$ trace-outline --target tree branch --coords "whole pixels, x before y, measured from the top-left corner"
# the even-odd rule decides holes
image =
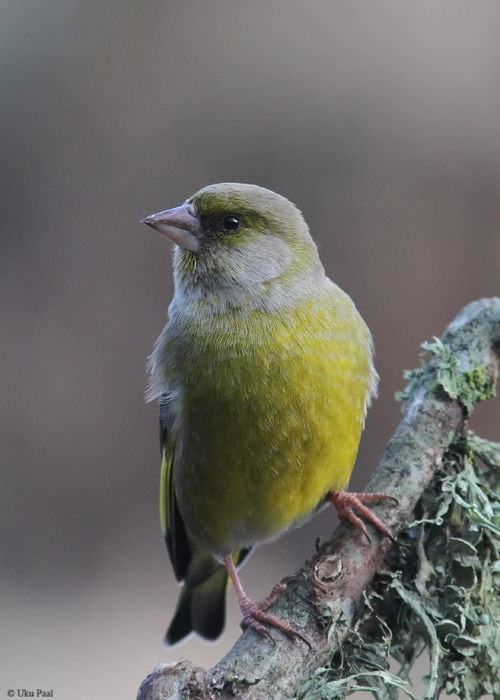
[[[277,700],[296,696],[298,688],[320,667],[326,663],[332,648],[332,621],[343,621],[334,627],[335,643],[342,643],[355,621],[360,598],[380,567],[391,544],[369,525],[370,545],[349,525],[341,524],[333,535],[293,578],[272,607],[273,613],[289,622],[309,640],[311,648],[300,641],[292,642],[275,632],[275,644],[250,630],[246,631],[222,660],[209,671],[194,667],[184,658],[173,664],[159,664],[146,678],[139,689],[138,700],[228,698],[237,696],[246,700],[271,697]],[[411,521],[416,504],[433,476],[440,467],[443,455],[456,437],[464,432],[467,417],[474,403],[490,395],[498,377],[498,355],[500,351],[500,297],[474,302],[465,307],[448,327],[441,340],[458,361],[458,366],[447,374],[441,358],[436,356],[412,378],[402,419],[367,487],[368,492],[384,492],[397,498],[398,504],[381,504],[372,508],[396,535]]]

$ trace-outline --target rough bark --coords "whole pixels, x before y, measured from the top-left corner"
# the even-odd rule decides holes
[[[335,634],[336,640],[342,642],[354,622],[360,597],[382,564],[386,552],[392,545],[368,524],[371,544],[348,524],[341,524],[333,535],[293,578],[272,607],[272,612],[290,623],[310,641],[311,649],[300,640],[293,642],[274,631],[275,644],[248,629],[219,663],[208,671],[195,667],[184,658],[173,664],[159,664],[146,678],[139,689],[138,700],[177,700],[239,697],[249,700],[271,697],[276,700],[295,697],[300,686],[327,660],[332,643],[327,634],[333,620],[343,619]],[[374,512],[391,527],[396,536],[407,523],[411,522],[414,509],[422,493],[437,470],[448,447],[465,428],[468,412],[460,398],[451,398],[432,380],[436,377],[438,360],[434,357],[427,366],[406,403],[402,419],[367,487],[368,492],[382,491],[397,499],[397,504],[385,503],[373,507]],[[500,342],[500,297],[473,302],[463,309],[445,331],[442,340],[459,360],[458,370],[462,373],[482,367],[491,385],[497,380]],[[327,604],[329,612],[327,625],[322,616]]]

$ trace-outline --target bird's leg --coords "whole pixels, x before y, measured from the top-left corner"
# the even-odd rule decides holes
[[[270,639],[274,642],[272,635],[262,623],[269,625],[278,629],[283,632],[286,636],[293,640],[299,638],[310,646],[309,642],[299,633],[294,630],[292,626],[264,610],[275,600],[279,593],[286,588],[286,583],[280,582],[274,586],[270,596],[260,603],[256,603],[249,599],[243,589],[237,573],[231,555],[224,557],[224,562],[230,578],[233,584],[237,597],[240,610],[243,616],[243,621],[239,624],[244,631],[249,627],[257,632],[262,636]]]
[[[375,501],[383,501],[392,500],[397,503],[397,499],[384,493],[349,493],[344,491],[334,492],[330,492],[326,497],[335,507],[339,516],[346,518],[356,526],[366,537],[370,543],[370,540],[365,525],[359,516],[352,510],[355,509],[360,513],[378,529],[382,534],[390,539],[392,543],[398,545],[389,527],[382,522],[364,503],[369,503]]]

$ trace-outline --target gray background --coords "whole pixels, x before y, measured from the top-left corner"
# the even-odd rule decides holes
[[[184,655],[201,664],[210,664],[229,648],[238,631],[239,614],[232,596],[229,603],[229,630],[217,647],[193,642],[179,650],[165,652],[160,645],[178,593],[157,524],[158,449],[155,406],[143,404],[145,359],[163,325],[172,290],[169,242],[137,222],[142,216],[179,204],[203,185],[219,181],[255,182],[286,195],[305,212],[329,275],[352,296],[375,336],[381,395],[370,412],[351,486],[362,489],[396,426],[400,410],[392,395],[402,385],[402,369],[416,366],[420,342],[438,335],[466,302],[499,293],[500,221],[500,5],[496,2],[353,0],[152,1],[126,0],[2,0],[0,26],[1,375],[0,616],[0,697],[9,688],[53,688],[56,699],[133,697],[139,683],[156,662]],[[243,583],[254,598],[266,595],[278,577],[297,568],[313,549],[316,535],[328,536],[336,520],[329,511],[306,528],[256,552],[242,572]],[[480,406],[472,423],[486,437],[500,439],[498,401]]]

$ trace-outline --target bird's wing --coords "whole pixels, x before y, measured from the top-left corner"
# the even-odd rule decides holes
[[[192,556],[192,552],[185,526],[177,504],[173,478],[173,466],[175,451],[175,436],[172,429],[173,425],[172,403],[169,394],[165,393],[160,397],[159,406],[160,439],[161,455],[160,506],[160,514],[161,526],[176,578],[179,582],[185,579]]]

